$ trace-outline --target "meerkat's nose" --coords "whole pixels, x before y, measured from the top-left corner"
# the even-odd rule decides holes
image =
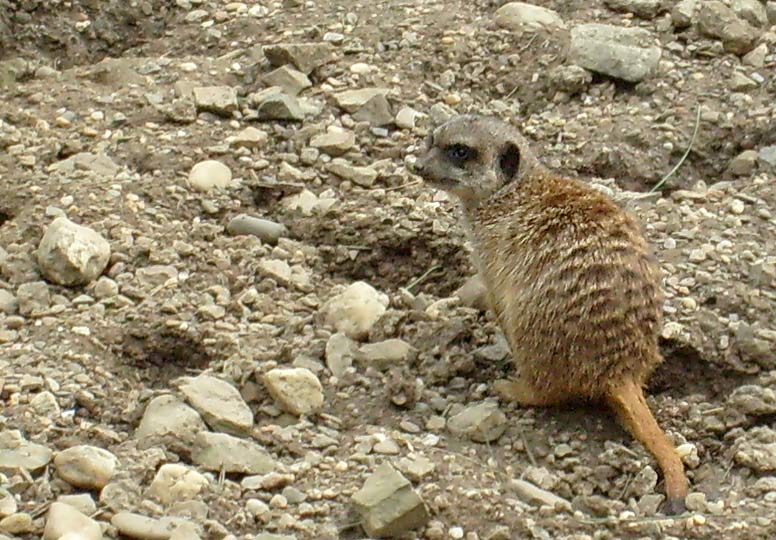
[[[422,177],[426,170],[426,160],[421,157],[419,157],[409,164],[409,168],[411,172]]]

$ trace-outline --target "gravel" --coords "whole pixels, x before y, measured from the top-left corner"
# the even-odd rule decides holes
[[[11,3],[0,14],[0,81],[5,104],[0,121],[0,538],[282,539],[331,538],[386,533],[424,539],[588,538],[770,538],[775,524],[774,431],[776,268],[773,2],[611,1],[575,8],[556,0],[536,6],[516,2],[366,4],[321,2],[104,1],[98,10],[80,0],[69,10],[47,10],[35,2]],[[472,111],[508,117],[520,125],[548,166],[590,182],[625,206],[641,220],[664,273],[663,363],[648,385],[650,405],[682,455],[692,484],[686,516],[665,518],[656,465],[645,451],[595,405],[539,410],[494,401],[493,382],[510,375],[509,353],[474,274],[464,229],[448,197],[418,182],[408,169],[432,126],[455,114]]]

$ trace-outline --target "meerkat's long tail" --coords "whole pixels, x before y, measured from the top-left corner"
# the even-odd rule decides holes
[[[683,464],[675,448],[665,433],[658,424],[647,404],[641,385],[634,381],[627,381],[610,389],[606,400],[637,440],[641,442],[656,459],[664,477],[667,500],[665,509],[667,513],[674,514],[682,513],[685,509],[684,499],[688,492],[688,483]]]

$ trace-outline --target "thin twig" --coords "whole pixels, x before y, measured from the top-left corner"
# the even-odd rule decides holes
[[[426,272],[406,286],[405,289],[410,293],[413,288],[419,284],[429,276],[433,272],[442,268],[441,265],[435,265],[427,270]]]
[[[598,518],[580,518],[575,520],[576,522],[584,524],[599,524],[610,523],[620,525],[643,523],[663,522],[676,521],[687,516],[687,512],[679,515],[653,516],[637,517],[629,519],[618,519],[614,516]]]
[[[680,167],[684,163],[693,147],[697,136],[700,124],[701,110],[700,104],[697,104],[696,111],[696,118],[694,130],[690,141],[686,151],[678,163],[650,190],[650,193],[657,191],[673,174],[677,172]]]
[[[539,34],[538,33],[534,33],[527,43],[524,45],[520,47],[519,51],[524,51],[528,49],[533,43],[535,41]]]
[[[33,509],[30,513],[31,517],[35,519],[45,514],[51,506],[51,502],[45,502]]]
[[[537,467],[537,461],[531,449],[528,444],[526,439],[523,433],[521,433],[520,436],[523,443],[523,446],[530,461],[533,467]]]
[[[634,478],[634,474],[629,474],[626,481],[625,485],[621,491],[619,495],[618,499],[622,499],[625,495],[627,492]]]
[[[386,192],[393,191],[405,188],[414,186],[422,183],[424,181],[420,180],[416,180],[416,181],[409,182],[404,184],[387,188],[386,188],[382,191]]]

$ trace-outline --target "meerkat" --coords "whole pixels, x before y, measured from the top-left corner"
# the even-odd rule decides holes
[[[629,430],[657,460],[665,481],[666,513],[682,513],[689,484],[679,454],[650,411],[642,387],[662,358],[658,345],[658,333],[661,326],[662,299],[659,269],[637,222],[606,195],[580,181],[555,175],[540,163],[518,130],[500,119],[467,114],[452,119],[430,132],[427,149],[416,161],[412,169],[430,185],[448,191],[460,201],[474,248],[475,264],[485,284],[489,303],[511,347],[515,374],[510,379],[495,381],[494,390],[502,399],[533,407],[557,405],[572,401],[590,400],[607,402]]]

